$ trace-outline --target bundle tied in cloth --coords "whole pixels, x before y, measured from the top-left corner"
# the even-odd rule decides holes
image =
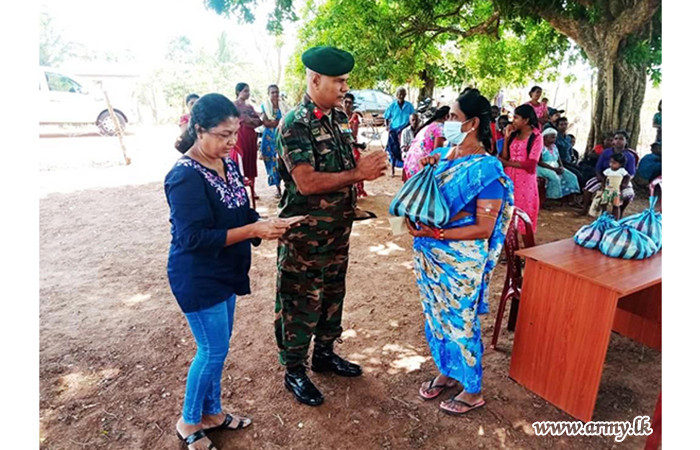
[[[593,249],[597,249],[606,231],[611,228],[618,227],[619,223],[615,220],[613,216],[608,213],[604,213],[597,219],[590,224],[582,227],[579,230],[574,236],[575,243],[586,248]]]
[[[661,214],[656,212],[654,209],[657,199],[657,198],[653,196],[649,200],[650,204],[649,208],[639,213],[632,215],[621,220],[619,224],[629,226],[639,231],[651,239],[659,250],[661,249],[662,233],[662,223]]]
[[[407,181],[402,187],[394,198],[389,208],[389,213],[395,216],[407,217],[414,223],[420,222],[433,227],[442,227],[448,223],[450,214],[449,207],[440,190],[434,174],[435,166],[429,165]]]
[[[599,245],[600,251],[607,256],[626,259],[644,259],[652,256],[659,250],[651,238],[636,229],[626,225],[620,225],[620,226],[608,229],[604,234]]]

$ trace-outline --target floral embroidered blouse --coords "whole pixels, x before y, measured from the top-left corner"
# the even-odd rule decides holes
[[[183,156],[175,164],[165,178],[165,192],[170,209],[171,239],[167,271],[172,291],[184,313],[205,309],[225,300],[234,295],[245,295],[250,293],[249,271],[251,262],[251,241],[247,240],[230,246],[226,246],[227,229],[244,226],[257,221],[260,217],[250,206],[249,201],[238,166],[228,158],[224,159],[226,180],[222,179],[214,170],[207,168],[187,156]]]

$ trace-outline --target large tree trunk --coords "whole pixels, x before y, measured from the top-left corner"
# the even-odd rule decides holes
[[[607,58],[602,55],[592,55],[598,69],[597,82],[594,104],[592,110],[591,131],[588,138],[587,148],[591,148],[602,141],[602,135],[608,131],[625,130],[630,134],[629,147],[634,149],[637,145],[640,131],[640,114],[645,94],[647,77],[646,72],[646,67],[638,65],[632,65],[625,61],[623,53],[624,43],[620,43],[615,58]]]
[[[436,81],[430,74],[427,69],[420,72],[419,76],[423,84],[419,91],[418,96],[418,101],[420,101],[427,97],[433,98]]]

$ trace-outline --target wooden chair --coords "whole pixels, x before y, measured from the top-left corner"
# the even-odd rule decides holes
[[[514,331],[517,318],[517,313],[523,278],[522,269],[522,261],[520,257],[515,254],[520,249],[518,227],[521,221],[524,225],[526,232],[523,236],[523,248],[527,248],[535,246],[534,234],[532,228],[532,223],[528,215],[521,208],[514,207],[513,217],[507,232],[504,246],[504,250],[506,258],[507,270],[502,293],[499,304],[492,340],[491,347],[496,349],[498,339],[507,301],[511,299],[511,305],[507,330]]]

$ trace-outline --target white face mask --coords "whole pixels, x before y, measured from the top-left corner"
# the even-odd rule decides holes
[[[475,129],[473,128],[468,131],[464,132],[461,131],[461,126],[469,121],[462,122],[456,121],[446,121],[444,124],[444,133],[446,140],[455,145],[459,145],[465,140],[469,133]]]

